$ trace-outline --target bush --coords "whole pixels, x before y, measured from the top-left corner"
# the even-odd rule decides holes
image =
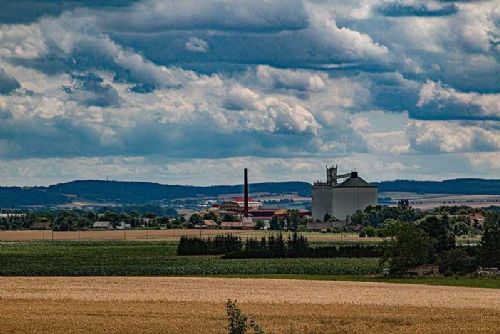
[[[264,332],[261,328],[255,321],[254,317],[249,318],[243,314],[236,304],[236,300],[234,302],[229,299],[226,305],[227,314],[228,318],[228,334],[246,334],[248,329],[252,329],[254,334],[264,334]]]

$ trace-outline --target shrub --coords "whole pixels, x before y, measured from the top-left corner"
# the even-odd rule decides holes
[[[261,328],[255,321],[254,317],[249,318],[243,314],[236,304],[236,300],[234,302],[229,299],[226,305],[227,314],[228,318],[228,334],[246,334],[248,329],[252,329],[254,334],[264,334],[264,332]]]

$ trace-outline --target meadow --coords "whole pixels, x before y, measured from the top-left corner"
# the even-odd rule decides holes
[[[500,290],[396,284],[297,280],[157,277],[0,277],[0,320],[2,332],[15,333],[136,333],[140,332],[157,333],[226,333],[225,301],[229,298],[238,300],[238,304],[245,314],[250,314],[270,333],[403,333],[497,333],[500,326]]]

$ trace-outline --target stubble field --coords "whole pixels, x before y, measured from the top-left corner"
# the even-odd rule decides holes
[[[228,298],[237,299],[239,305],[245,313],[254,315],[256,319],[266,330],[275,333],[339,333],[343,332],[372,333],[410,332],[457,333],[495,333],[500,327],[500,290],[471,288],[397,284],[268,279],[132,277],[0,277],[0,332],[11,333],[77,333],[82,332],[105,333],[224,333],[225,319],[224,303]]]
[[[178,241],[181,236],[211,236],[223,234],[231,234],[238,235],[243,238],[259,238],[277,233],[275,231],[253,230],[211,230],[189,229],[170,229],[168,230],[105,230],[101,231],[97,230],[87,231],[61,231],[41,230],[24,230],[0,231],[0,241],[32,241],[36,240],[55,241],[101,240],[148,240],[171,241]],[[332,233],[304,232],[303,235],[307,237],[309,241],[368,242],[381,242],[382,238],[360,238],[357,233],[346,232],[344,233]],[[283,232],[286,238],[290,232]]]

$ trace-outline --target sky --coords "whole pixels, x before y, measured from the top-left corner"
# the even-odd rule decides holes
[[[499,1],[277,0],[108,0],[15,0],[0,0],[0,185],[45,185],[77,179],[106,179],[201,185],[241,183],[243,167],[248,167],[251,182],[324,179],[326,164],[339,164],[339,173],[355,170],[368,181],[401,179],[438,180],[462,177],[500,178],[500,5]]]

